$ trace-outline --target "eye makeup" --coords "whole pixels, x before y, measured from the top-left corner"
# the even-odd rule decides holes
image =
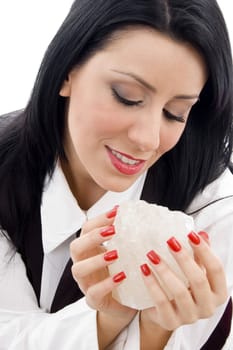
[[[142,104],[143,102],[143,100],[134,100],[123,97],[117,90],[116,88],[111,88],[113,97],[119,102],[127,106],[137,106]]]
[[[173,120],[181,123],[185,123],[186,121],[186,119],[182,116],[175,115],[168,111],[169,110],[163,109],[163,112],[167,119]]]

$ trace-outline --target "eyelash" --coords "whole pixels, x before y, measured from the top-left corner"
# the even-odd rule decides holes
[[[167,118],[171,120],[173,120],[181,123],[185,123],[185,118],[183,116],[179,116],[175,115],[164,109],[163,108],[163,112],[166,117]]]
[[[116,90],[112,88],[112,93],[114,98],[119,102],[125,105],[126,106],[137,106],[141,105],[143,101],[141,100],[135,101],[126,99],[120,95],[118,94]],[[181,123],[185,123],[185,120],[183,116],[178,116],[171,113],[165,109],[163,109],[163,112],[167,119],[173,120]]]
[[[127,106],[137,106],[141,104],[142,104],[143,101],[141,100],[136,101],[132,100],[125,99],[125,98],[118,94],[116,90],[112,88],[112,93],[115,99],[119,102]]]

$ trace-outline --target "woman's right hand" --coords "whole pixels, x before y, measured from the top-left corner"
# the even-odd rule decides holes
[[[111,239],[115,232],[113,224],[117,209],[117,207],[108,213],[99,216],[93,219],[89,220],[84,224],[79,238],[75,239],[70,246],[71,257],[73,261],[72,274],[79,287],[85,295],[87,303],[90,307],[98,311],[98,323],[100,344],[100,348],[102,348],[112,341],[115,337],[132,319],[135,315],[137,311],[123,305],[116,301],[112,296],[112,292],[126,277],[123,270],[116,275],[110,278],[108,271],[108,265],[114,262],[117,258],[117,250],[107,251],[103,243]]]

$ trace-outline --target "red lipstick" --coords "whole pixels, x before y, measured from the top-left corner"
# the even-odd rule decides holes
[[[144,160],[134,158],[131,156],[114,150],[109,148],[110,147],[106,147],[111,162],[114,167],[121,173],[127,175],[134,175],[140,172],[144,165],[146,161]]]

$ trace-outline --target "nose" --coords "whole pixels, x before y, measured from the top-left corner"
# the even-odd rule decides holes
[[[140,117],[136,116],[136,118],[134,122],[131,126],[128,131],[128,137],[131,142],[135,144],[138,149],[143,152],[148,152],[155,151],[159,148],[160,142],[161,124],[162,122],[161,113],[156,113],[148,115],[143,115]]]

